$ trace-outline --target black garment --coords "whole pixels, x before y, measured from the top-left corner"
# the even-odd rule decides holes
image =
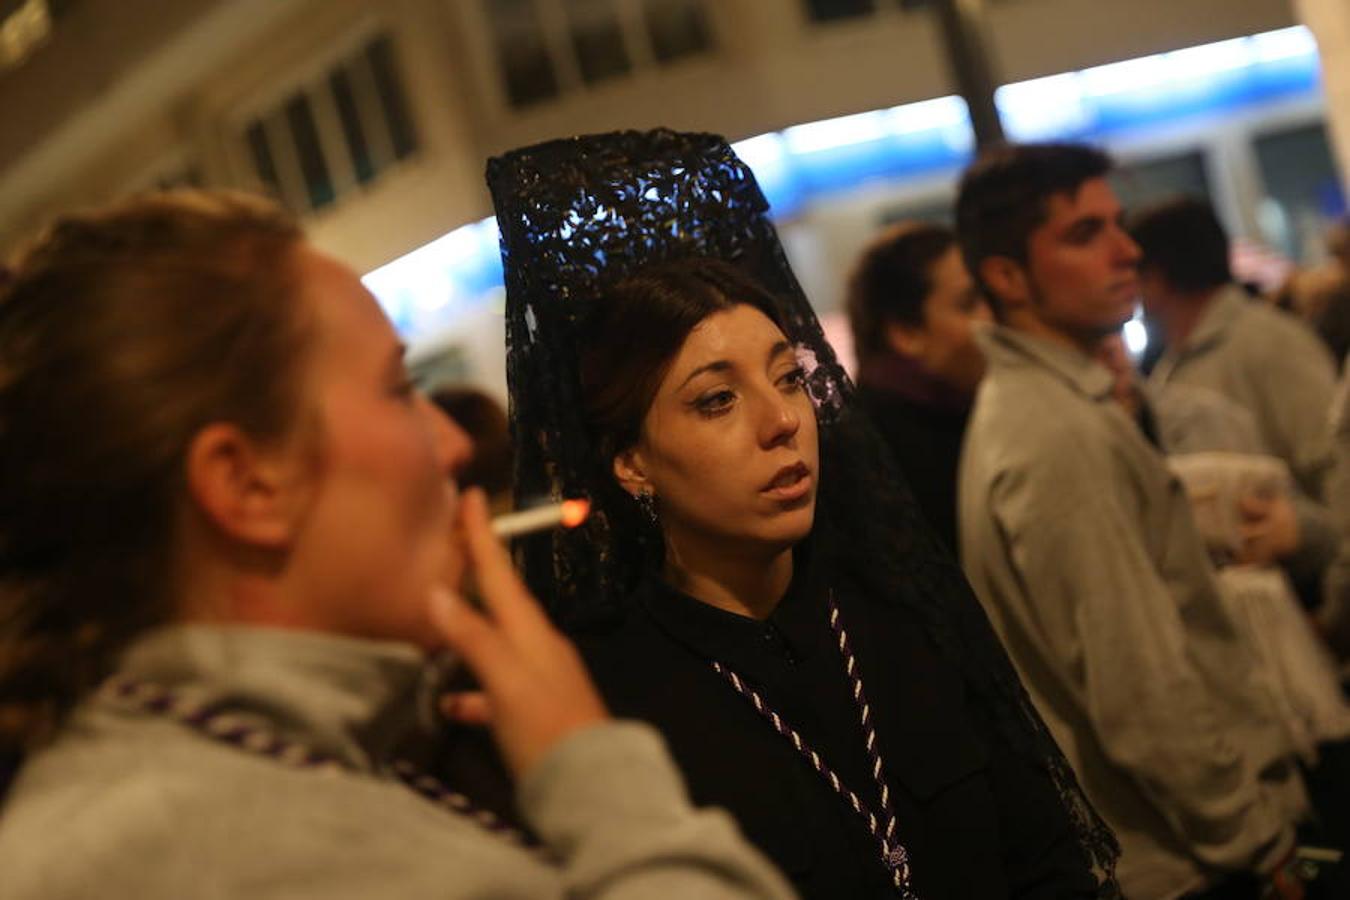
[[[1319,743],[1317,747],[1318,763],[1314,766],[1300,765],[1314,810],[1318,820],[1315,834],[1311,836],[1311,843],[1350,852],[1350,738],[1336,741]],[[1350,874],[1349,864],[1346,873]]]
[[[1252,873],[1242,872],[1227,877],[1217,884],[1202,891],[1187,893],[1181,900],[1259,900],[1262,896],[1262,884],[1260,879]]]
[[[17,773],[21,763],[21,757],[17,752],[0,751],[0,801],[2,801],[7,792],[9,787]]]
[[[805,898],[895,898],[875,840],[861,819],[812,767],[709,663],[715,659],[737,672],[822,755],[848,786],[875,809],[880,809],[857,710],[828,621],[824,591],[795,587],[765,623],[713,608],[651,580],[637,593],[622,624],[601,634],[577,635],[577,642],[614,714],[649,721],[662,731],[697,803],[723,806],[736,817],[749,839],[774,860]],[[1014,897],[1063,898],[1096,896],[1097,886],[1051,778],[1010,754],[977,716],[968,715],[962,678],[940,656],[919,622],[902,607],[835,595],[863,677],[891,789],[901,843],[910,851],[915,892],[924,899]]]
[[[957,519],[957,477],[961,448],[970,410],[941,405],[922,404],[896,392],[883,389],[862,381],[858,387],[857,397],[892,450],[922,512],[930,525],[954,555],[959,553],[959,535]]]

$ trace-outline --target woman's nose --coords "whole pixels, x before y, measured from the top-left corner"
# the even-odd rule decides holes
[[[762,415],[761,430],[761,442],[766,448],[776,446],[792,440],[800,429],[801,423],[801,413],[791,401],[791,397],[783,395],[780,391],[773,391],[768,398]]]

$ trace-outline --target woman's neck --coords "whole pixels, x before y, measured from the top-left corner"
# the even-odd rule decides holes
[[[674,587],[708,605],[753,619],[764,620],[771,615],[786,592],[793,576],[793,556],[791,548],[759,554],[736,547],[731,553],[726,542],[713,542],[719,546],[690,546],[691,542],[667,539],[664,578]]]

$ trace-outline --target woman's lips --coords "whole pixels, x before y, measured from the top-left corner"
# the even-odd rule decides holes
[[[783,468],[766,487],[761,490],[762,494],[772,499],[780,501],[790,501],[799,499],[807,495],[811,489],[813,480],[810,471],[803,463]]]

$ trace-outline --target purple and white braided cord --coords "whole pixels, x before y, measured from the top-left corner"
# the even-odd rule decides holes
[[[886,819],[883,835],[888,858],[898,852],[902,859],[907,859],[907,853],[895,840],[897,817],[890,798],[890,790],[871,717],[870,708],[856,661],[840,612],[831,594],[828,599],[830,611],[830,625],[836,636],[838,649],[845,662],[845,669],[852,686],[852,693],[860,714],[860,721],[865,737],[865,744],[872,766],[872,774],[878,788],[881,804],[881,810]]]
[[[241,716],[218,711],[210,704],[194,703],[162,685],[127,678],[112,678],[100,690],[107,697],[138,710],[172,719],[188,726],[210,738],[256,755],[273,759],[292,768],[306,769],[326,774],[335,774],[349,769],[335,757],[285,738]],[[408,787],[420,795],[520,847],[538,850],[534,841],[490,811],[480,807],[464,794],[454,791],[405,760],[396,760],[390,770]]]
[[[869,831],[878,842],[884,863],[900,896],[906,900],[918,900],[911,886],[911,872],[907,850],[895,837],[897,818],[891,802],[889,789],[860,673],[837,606],[831,593],[828,598],[830,624],[850,682],[853,699],[859,710],[866,746],[881,804],[881,818],[865,804],[853,790],[849,789],[816,751],[734,671],[718,661],[711,661],[712,668],[721,675],[794,747],[866,823]]]

